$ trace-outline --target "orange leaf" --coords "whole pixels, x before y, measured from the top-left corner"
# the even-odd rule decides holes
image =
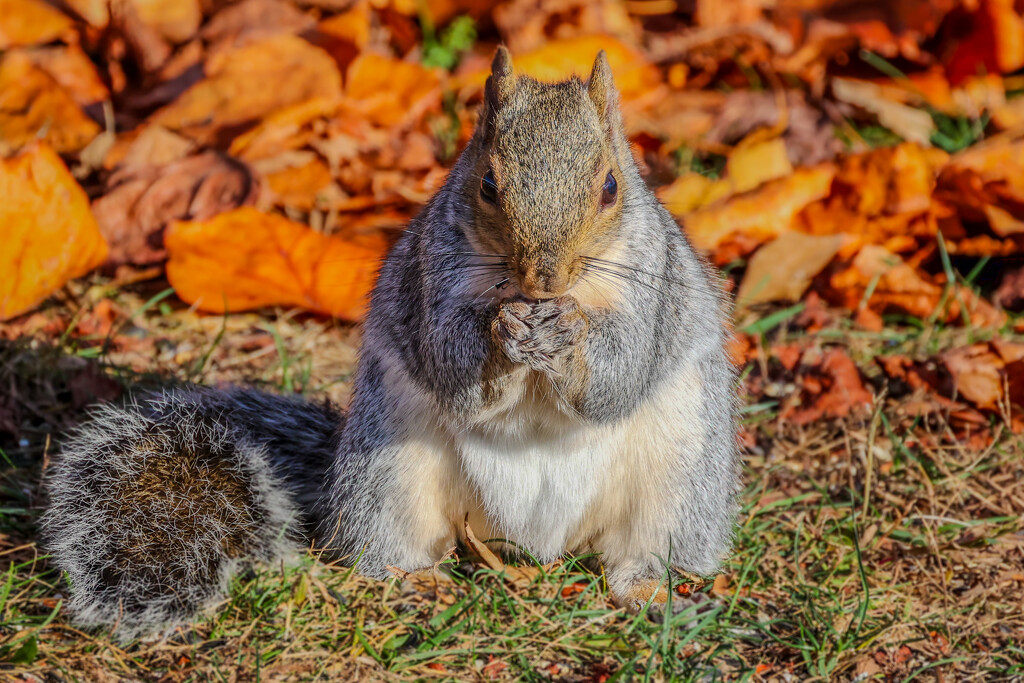
[[[790,176],[768,182],[751,192],[733,197],[727,202],[714,204],[700,209],[686,216],[685,229],[696,248],[711,251],[733,233],[742,233],[766,241],[790,229],[795,215],[807,205],[826,196],[830,190],[835,171],[831,163],[799,169]]]
[[[441,100],[440,79],[435,72],[418,64],[367,53],[356,58],[348,68],[345,94],[354,101],[353,106],[375,124],[386,127],[395,126],[416,120],[427,110],[439,108]]]
[[[0,153],[4,146],[17,149],[40,137],[60,153],[79,151],[100,132],[100,126],[84,114],[73,98],[44,70],[34,65],[25,51],[10,51],[0,61]]]
[[[184,42],[193,36],[198,29],[202,18],[202,10],[198,0],[131,0],[135,7],[142,22],[158,31],[158,33],[170,41],[176,43]]]
[[[46,145],[34,145],[12,159],[0,160],[0,224],[3,228],[4,246],[0,253],[0,271],[6,274],[0,281],[0,320],[8,319],[29,310],[69,280],[87,273],[105,261],[107,248],[89,208],[88,199],[57,154]]]
[[[0,50],[4,50],[12,47],[48,43],[71,31],[73,23],[70,18],[42,0],[0,0]]]
[[[75,101],[82,108],[98,105],[103,102],[110,99],[110,93],[89,57],[78,45],[69,45],[35,49],[28,52],[27,56],[33,63],[51,76]]]
[[[333,60],[324,51],[293,35],[280,35],[214,55],[206,64],[207,76],[150,118],[153,122],[202,142],[227,143],[243,129],[251,127],[270,114],[314,98],[339,99],[341,91],[341,76]]]
[[[165,235],[165,245],[168,251],[167,276],[179,297],[205,311],[221,313],[276,305],[299,307],[349,320],[358,320],[364,315],[368,295],[374,282],[378,265],[388,246],[383,238],[367,238],[357,241],[337,236],[329,237],[280,216],[262,213],[252,208],[240,208],[205,221],[172,223]]]

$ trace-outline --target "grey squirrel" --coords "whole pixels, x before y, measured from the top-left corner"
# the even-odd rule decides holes
[[[624,604],[636,607],[652,596],[668,564],[690,572],[712,574],[730,546],[738,481],[734,373],[725,351],[724,305],[718,279],[644,184],[629,147],[605,53],[598,54],[589,79],[546,84],[515,73],[508,51],[497,49],[477,129],[442,187],[411,224],[383,263],[367,315],[351,405],[344,416],[325,405],[248,390],[180,389],[144,397],[121,407],[103,407],[69,440],[47,478],[51,504],[42,526],[55,565],[66,572],[72,587],[69,607],[80,624],[115,626],[123,638],[168,629],[222,600],[231,576],[244,564],[279,559],[302,543],[314,544],[373,578],[431,567],[455,544],[466,518],[479,537],[505,539],[546,563],[566,553],[599,552],[610,590]]]

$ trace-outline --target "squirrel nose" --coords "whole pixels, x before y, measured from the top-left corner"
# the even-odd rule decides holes
[[[545,299],[558,297],[566,292],[568,280],[567,273],[554,269],[541,268],[536,264],[529,264],[524,268],[520,266],[520,289],[523,295],[532,299]]]

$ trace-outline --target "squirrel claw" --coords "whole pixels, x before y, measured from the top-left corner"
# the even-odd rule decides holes
[[[567,354],[585,338],[588,323],[577,301],[568,295],[554,299],[544,300],[531,305],[521,301],[508,302],[500,306],[497,317],[492,324],[492,334],[496,342],[510,360],[550,374],[559,374],[554,361]]]

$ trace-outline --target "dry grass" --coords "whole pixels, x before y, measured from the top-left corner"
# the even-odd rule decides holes
[[[925,420],[904,415],[908,397],[882,399],[873,414],[798,428],[779,420],[765,396],[749,396],[745,419],[757,442],[746,462],[746,487],[736,550],[724,575],[713,582],[672,577],[676,610],[666,620],[614,610],[600,577],[569,560],[539,572],[524,586],[463,559],[450,561],[454,586],[370,581],[307,557],[290,567],[266,567],[239,578],[222,610],[164,642],[139,642],[119,648],[103,633],[81,633],[66,622],[60,598],[68,589],[35,545],[35,521],[43,504],[38,481],[59,432],[74,424],[93,395],[111,396],[120,384],[178,381],[244,382],[346,400],[357,332],[322,320],[283,314],[201,317],[161,299],[159,287],[111,287],[98,280],[27,322],[20,331],[35,337],[0,343],[0,618],[0,679],[41,681],[514,680],[612,681],[617,680],[1024,680],[1024,461],[1020,438],[994,423],[991,439],[964,440],[940,413]],[[803,343],[844,343],[866,368],[873,352],[920,343],[913,332],[895,328],[876,338],[827,329]],[[104,331],[104,299],[113,296],[114,332]],[[928,344],[950,343],[957,332],[929,336]],[[769,333],[788,340],[803,333],[779,328]],[[769,364],[752,371],[775,373]]]

